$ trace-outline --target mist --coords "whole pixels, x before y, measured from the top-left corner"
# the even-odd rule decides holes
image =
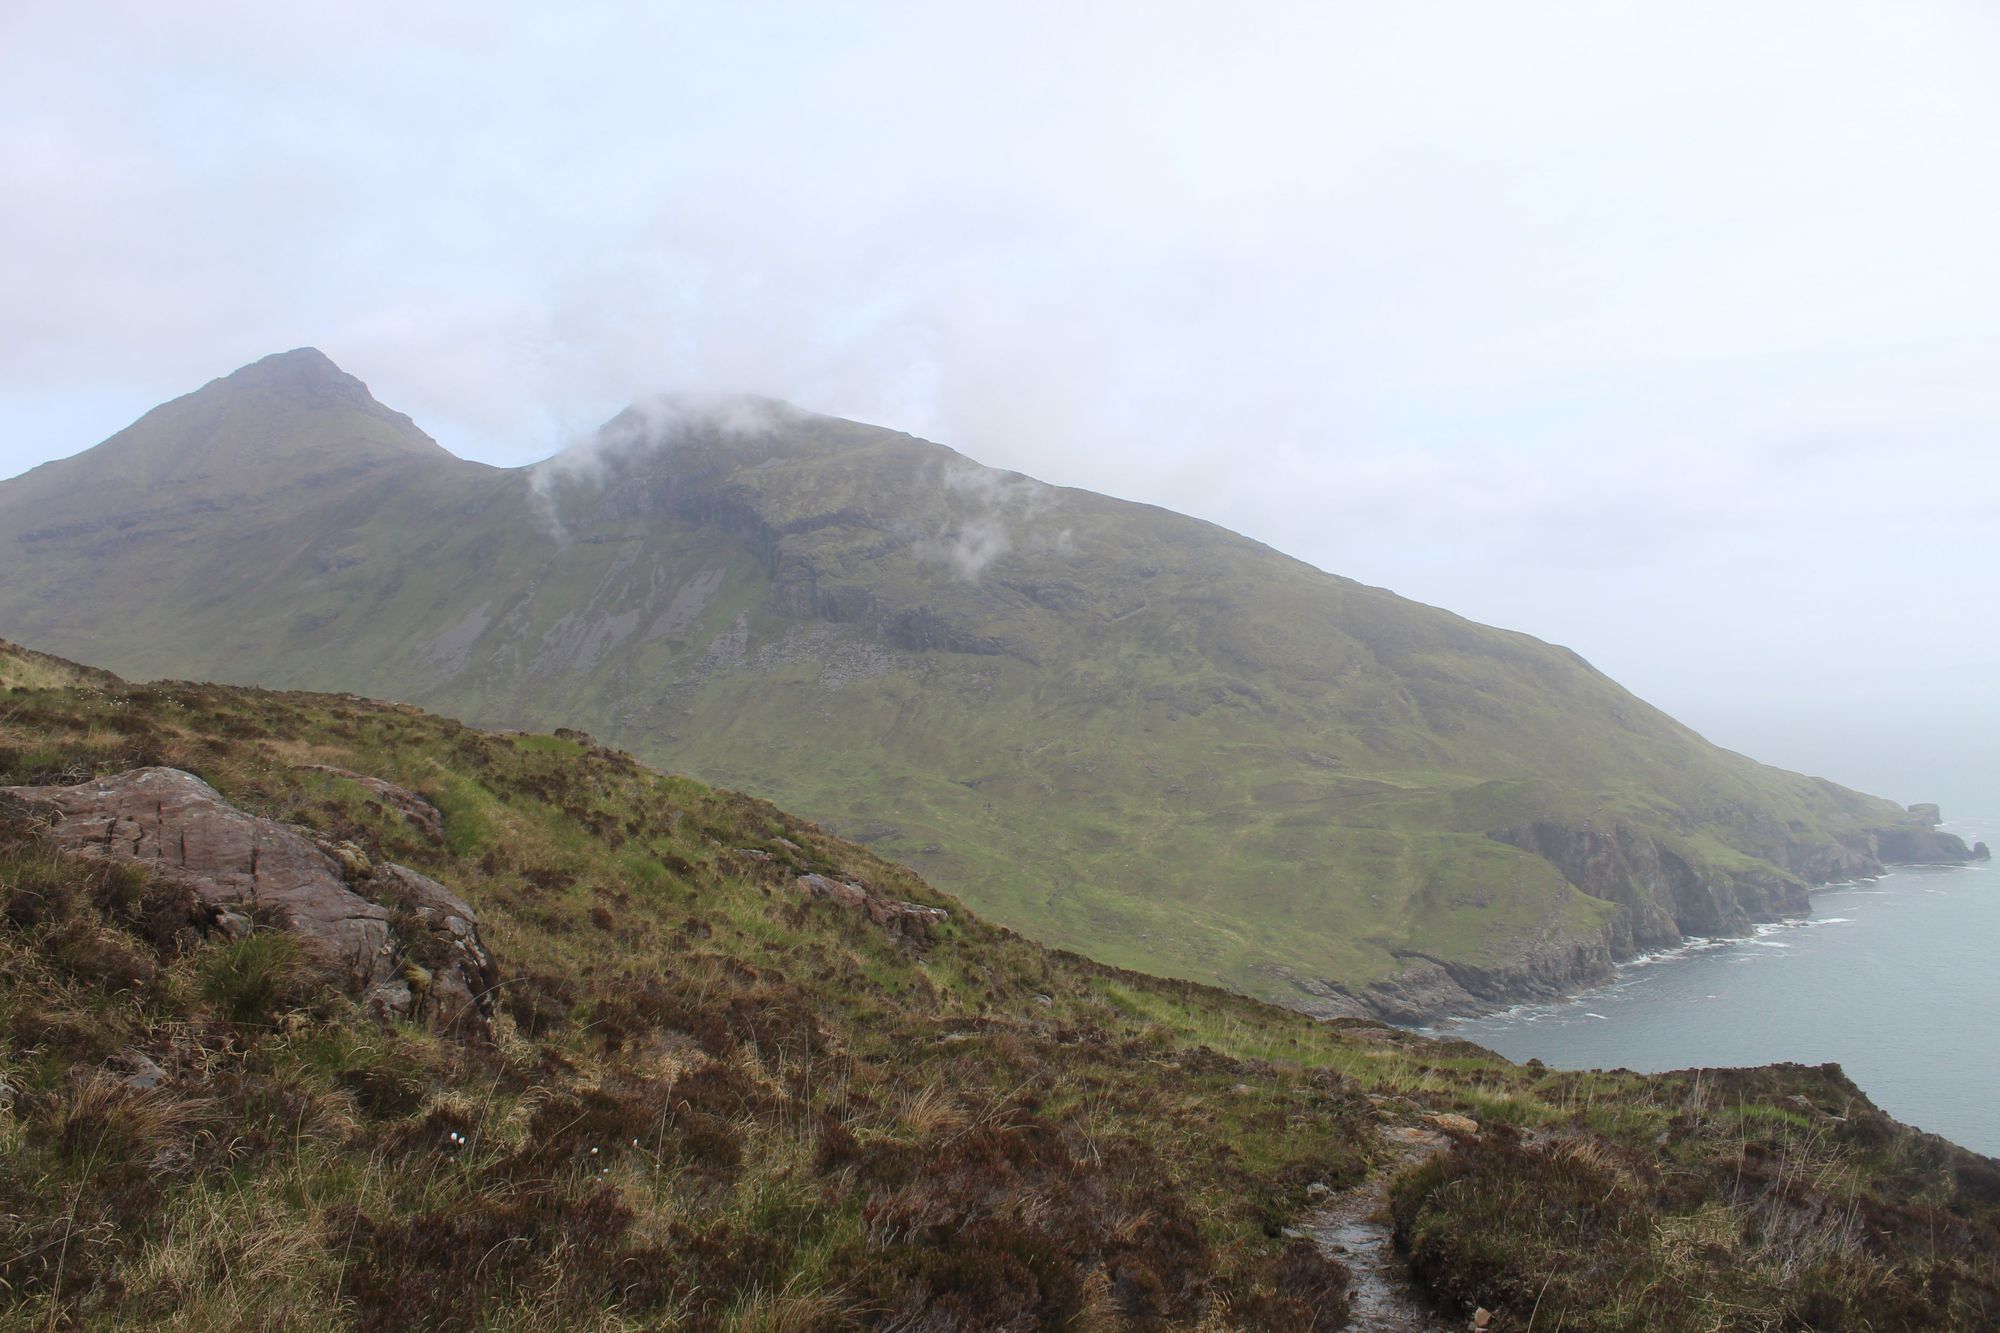
[[[1898,798],[2000,810],[2000,650],[1990,613],[1999,526],[2000,182],[2000,32],[1988,7],[1946,4],[1244,6],[853,6],[595,5],[576,15],[520,5],[91,7],[18,3],[0,17],[0,244],[19,261],[0,268],[0,476],[94,444],[154,404],[273,350],[314,343],[462,456],[522,466],[588,438],[627,405],[667,391],[764,395],[938,439],[986,465],[1198,514],[1335,572],[1561,643],[1725,746]],[[934,534],[938,556],[972,577],[1020,538],[1005,504]]]

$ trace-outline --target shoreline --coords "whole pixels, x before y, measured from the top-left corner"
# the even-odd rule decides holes
[[[1663,962],[1670,962],[1759,940],[1764,936],[1821,924],[1843,924],[1852,918],[1806,915],[1779,917],[1753,923],[1751,931],[1741,935],[1688,937],[1681,944],[1643,951],[1613,963],[1613,974],[1603,982],[1554,996],[1530,997],[1475,1012],[1457,1012],[1420,1023],[1394,1023],[1390,1025],[1429,1038],[1453,1038],[1462,1025],[1481,1022],[1509,1022],[1536,1010],[1553,1010],[1620,987],[1627,974]],[[1808,887],[1809,900],[1823,895],[1877,884],[1894,872],[1962,871],[1986,868],[1986,861],[1970,861],[1953,863],[1915,862],[1887,864],[1882,875],[1858,876]]]
[[[1900,865],[1974,863],[1991,855],[1985,842],[1966,843],[1957,833],[1940,831],[1935,806],[1917,806],[1914,817],[1840,838],[1759,845],[1763,855],[1728,865],[1709,864],[1667,838],[1618,822],[1605,827],[1545,820],[1489,831],[1487,837],[1550,862],[1575,891],[1608,906],[1593,929],[1553,908],[1536,933],[1525,931],[1495,949],[1509,956],[1457,957],[1432,953],[1410,945],[1388,948],[1394,968],[1357,984],[1305,977],[1283,965],[1270,968],[1304,995],[1284,997],[1295,1007],[1320,1017],[1356,1016],[1414,1030],[1502,1011],[1527,1003],[1554,1002],[1616,983],[1621,968],[1649,955],[1678,952],[1716,938],[1751,936],[1760,925],[1812,916],[1814,892],[1879,876]]]

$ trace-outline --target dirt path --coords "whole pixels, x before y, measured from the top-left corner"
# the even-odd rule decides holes
[[[1354,1189],[1335,1195],[1326,1205],[1305,1219],[1300,1228],[1326,1255],[1344,1264],[1351,1272],[1352,1328],[1373,1333],[1450,1333],[1459,1326],[1438,1313],[1408,1279],[1406,1265],[1393,1246],[1388,1210],[1389,1181],[1405,1167],[1427,1158],[1449,1144],[1444,1135],[1423,1128],[1397,1127],[1385,1129],[1383,1134],[1397,1156]]]

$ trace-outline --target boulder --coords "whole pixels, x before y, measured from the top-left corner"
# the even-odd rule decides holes
[[[136,1091],[146,1091],[160,1087],[169,1082],[169,1076],[161,1066],[149,1056],[140,1051],[125,1051],[112,1062],[117,1068],[120,1082],[127,1088]]]
[[[478,917],[470,905],[444,885],[404,866],[389,864],[378,869],[374,886],[398,909],[392,918],[412,959],[424,969],[426,983],[413,998],[414,1005],[437,1025],[452,1030],[482,1027],[492,1014],[494,989],[499,980],[497,968],[480,939]]]
[[[815,873],[797,877],[796,886],[810,896],[837,901],[863,913],[875,925],[919,939],[927,938],[930,926],[948,919],[948,913],[942,909],[890,898],[859,882],[837,880]]]
[[[45,840],[70,854],[141,862],[157,878],[188,886],[200,902],[198,926],[234,937],[261,922],[301,939],[347,991],[386,1015],[429,1015],[447,1025],[479,1024],[490,1011],[491,965],[479,940],[472,910],[442,885],[401,867],[367,865],[364,857],[348,857],[354,872],[387,889],[408,924],[400,935],[387,908],[356,893],[343,874],[343,864],[290,827],[238,810],[202,780],[179,770],[154,766],[67,786],[0,788],[0,798],[9,798],[41,823]],[[418,956],[439,960],[425,988],[432,1004],[409,987],[413,945]]]

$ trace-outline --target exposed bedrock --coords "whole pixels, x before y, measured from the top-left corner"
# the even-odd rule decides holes
[[[1807,883],[1804,878],[1773,869],[1736,871],[1724,876],[1704,872],[1646,834],[1625,826],[1602,830],[1544,821],[1495,831],[1488,836],[1548,859],[1579,891],[1625,909],[1608,925],[1608,943],[1615,956],[1678,945],[1687,937],[1744,934],[1754,921],[1808,911]],[[1830,852],[1821,858],[1828,869],[1859,863]]]
[[[1474,966],[1416,953],[1400,954],[1405,966],[1394,976],[1376,981],[1364,989],[1360,996],[1370,1012],[1395,1023],[1419,1023],[1453,1015],[1468,1015],[1526,1001],[1552,1000],[1610,979],[1616,959],[1606,938],[1548,938],[1511,963],[1495,966]]]
[[[1791,843],[1786,845],[1784,857],[1786,868],[1810,884],[1827,884],[1873,877],[1882,873],[1883,866],[1872,850],[1872,842],[1866,851],[1837,842],[1807,844]]]
[[[455,1031],[482,1031],[491,1012],[495,968],[480,939],[473,908],[443,885],[403,866],[371,866],[364,853],[348,845],[325,850],[294,829],[237,809],[199,778],[180,770],[153,766],[68,786],[0,788],[0,798],[9,798],[42,825],[44,839],[69,854],[140,862],[153,876],[192,888],[201,905],[200,928],[234,936],[261,924],[299,938],[344,989],[385,1015],[412,1016]]]
[[[1304,976],[1283,965],[1271,970],[1302,993],[1286,1003],[1319,1018],[1366,1017],[1402,1024],[1420,1024],[1451,1016],[1470,1015],[1525,1001],[1550,1000],[1605,981],[1612,977],[1615,960],[1606,939],[1551,935],[1516,961],[1498,966],[1467,965],[1412,951],[1399,951],[1399,971],[1355,988]]]
[[[1872,836],[1877,857],[1885,863],[1906,864],[1954,864],[1987,858],[1980,855],[1983,843],[1969,848],[1958,835],[1934,829],[1906,826],[1875,830]]]

